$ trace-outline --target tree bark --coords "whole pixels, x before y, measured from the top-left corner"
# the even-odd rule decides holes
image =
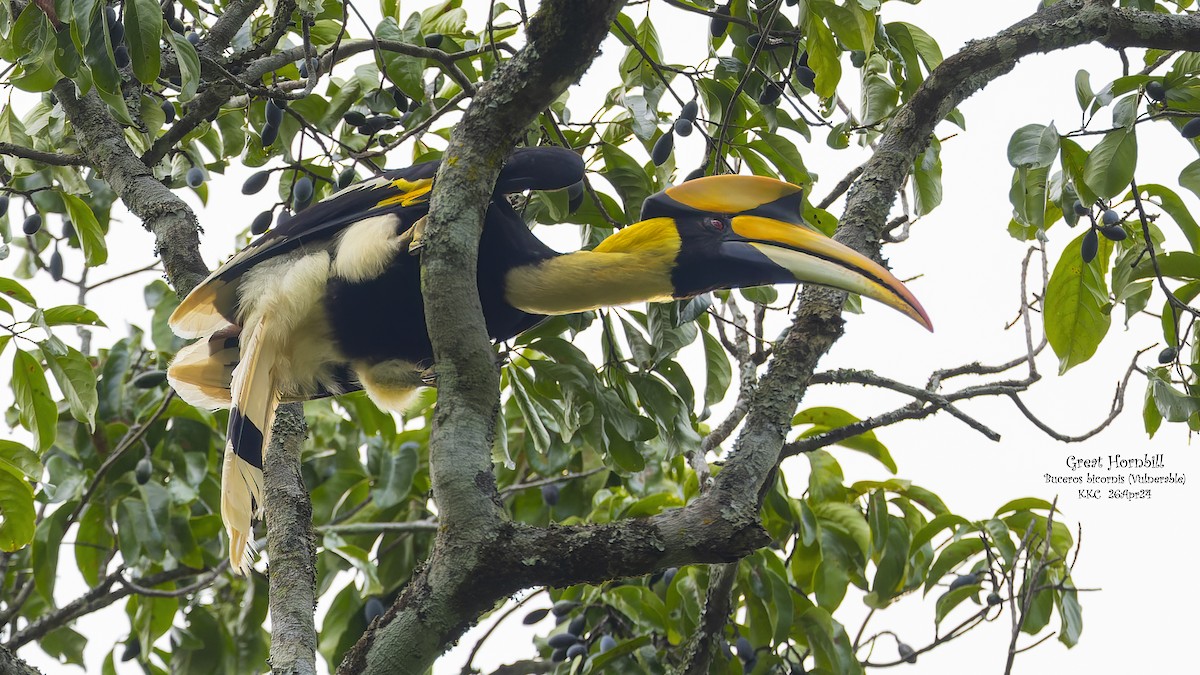
[[[264,461],[265,500],[269,570],[269,598],[272,633],[270,660],[273,675],[315,675],[317,636],[314,624],[314,610],[317,601],[316,546],[312,520],[312,505],[300,471],[300,457],[307,435],[302,403],[280,405],[272,430],[272,441]]]
[[[789,333],[780,345],[751,401],[746,423],[713,489],[681,509],[650,518],[592,526],[536,528],[504,522],[494,500],[494,483],[488,452],[496,402],[495,367],[485,339],[474,282],[475,256],[483,209],[512,129],[499,124],[515,104],[513,95],[502,103],[495,90],[510,86],[515,72],[532,79],[544,76],[536,32],[531,25],[531,44],[496,81],[485,86],[456,132],[438,180],[427,238],[423,288],[438,290],[426,295],[427,317],[438,360],[440,397],[431,455],[435,494],[447,517],[429,565],[420,571],[377,627],[368,631],[339,668],[339,673],[418,671],[431,664],[430,655],[451,641],[500,598],[523,587],[595,582],[642,574],[673,564],[733,561],[768,542],[757,522],[762,493],[770,486],[793,415],[818,362],[842,333],[841,309],[846,294],[819,288],[806,288]],[[1110,47],[1194,48],[1200,41],[1200,16],[1166,16],[1068,0],[1041,11],[992,38],[978,41],[943,62],[892,120],[851,191],[836,238],[877,258],[887,215],[916,155],[924,148],[935,125],[967,97],[1010,69],[1024,56],[1098,41]],[[558,11],[560,3],[545,3],[541,13]],[[457,218],[445,214],[457,206]]]
[[[499,397],[499,381],[494,354],[486,331],[476,285],[476,263],[483,220],[500,167],[523,129],[586,70],[624,0],[547,0],[529,23],[527,45],[482,86],[455,130],[438,174],[423,245],[422,284],[428,325],[438,371],[439,398],[430,445],[431,478],[441,526],[429,564],[412,581],[394,605],[348,654],[339,672],[421,672],[483,612],[490,608],[505,592],[463,593],[476,587],[480,572],[491,568],[488,554],[500,540],[504,516],[495,486],[490,450]]]

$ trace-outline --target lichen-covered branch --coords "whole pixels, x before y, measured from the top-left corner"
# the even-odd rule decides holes
[[[38,163],[56,166],[87,166],[88,162],[85,157],[78,155],[47,152],[8,143],[0,143],[0,155],[9,155],[29,159]]]
[[[480,225],[496,173],[518,130],[550,99],[539,96],[573,80],[594,50],[589,36],[604,29],[620,2],[567,2],[545,2],[530,29],[530,44],[481,89],[454,135],[439,176],[426,237],[423,277],[427,317],[439,371],[439,402],[430,449],[432,478],[442,529],[431,558],[390,609],[349,653],[339,673],[418,672],[429,665],[438,652],[499,599],[526,586],[586,583],[642,574],[674,564],[733,562],[768,541],[758,524],[759,504],[779,462],[790,421],[820,359],[841,335],[844,293],[806,289],[789,334],[777,344],[767,372],[751,396],[747,416],[733,453],[712,487],[686,507],[650,518],[594,526],[537,528],[505,522],[497,503],[489,452],[499,385],[492,352],[488,345],[475,288],[475,265]],[[837,238],[863,252],[877,256],[891,205],[935,125],[970,95],[1009,70],[1024,56],[1098,41],[1109,46],[1174,46],[1184,40],[1200,41],[1200,17],[1161,16],[1069,0],[1042,11],[991,38],[973,43],[938,66],[910,101],[896,113],[850,192]],[[558,53],[549,46],[563,38],[571,49]]]
[[[41,671],[29,665],[6,648],[0,645],[0,675],[42,675]]]
[[[198,223],[190,208],[173,192],[156,179],[146,164],[139,160],[125,140],[122,128],[111,116],[107,107],[93,91],[78,98],[74,82],[63,80],[53,88],[71,123],[80,146],[89,163],[97,169],[129,210],[143,221],[143,225],[155,235],[157,253],[162,260],[170,283],[180,294],[187,293],[209,273],[199,253]]]
[[[492,551],[502,540],[503,516],[492,471],[490,448],[498,402],[499,378],[485,326],[475,281],[479,236],[495,180],[519,133],[587,69],[622,4],[622,0],[551,0],[543,3],[528,27],[527,45],[480,88],[451,138],[437,179],[439,187],[432,198],[422,261],[422,287],[426,303],[426,316],[438,370],[439,396],[430,443],[431,477],[441,527],[430,563],[407,587],[395,604],[348,654],[339,672],[421,672],[480,615],[511,589],[516,579],[499,580],[504,588],[481,586],[482,572],[491,569]]]
[[[317,636],[314,624],[314,609],[316,605],[316,546],[312,520],[312,504],[300,472],[300,456],[307,434],[302,404],[294,403],[280,406],[276,413],[271,445],[264,459],[265,501],[269,571],[269,596],[272,631],[270,659],[273,675],[315,675]]]

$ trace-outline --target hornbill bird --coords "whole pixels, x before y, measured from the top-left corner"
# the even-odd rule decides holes
[[[381,408],[402,411],[411,393],[428,381],[433,363],[420,288],[420,238],[438,162],[426,162],[348,187],[260,237],[221,266],[183,300],[169,321],[180,337],[201,339],[181,350],[167,373],[179,396],[198,407],[231,408],[222,475],[222,516],[229,534],[231,568],[242,574],[249,569],[247,550],[252,518],[262,511],[262,461],[277,404],[364,389]],[[799,282],[826,285],[874,298],[932,329],[927,314],[905,286],[881,265],[803,224],[801,187],[758,176],[726,175],[691,180],[658,193],[644,201],[641,221],[618,230],[591,250],[559,254],[540,241],[507,202],[506,193],[567,188],[584,178],[580,156],[566,149],[543,147],[517,150],[501,170],[482,230],[477,271],[478,289],[489,336],[498,341],[515,336],[550,316],[636,302],[685,298],[716,289]]]

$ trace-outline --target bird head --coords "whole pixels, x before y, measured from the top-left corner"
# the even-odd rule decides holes
[[[803,189],[797,185],[759,176],[725,175],[694,179],[647,198],[642,208],[642,221],[621,230],[601,244],[596,251],[616,251],[626,248],[643,250],[651,246],[675,252],[669,280],[675,297],[687,297],[715,289],[782,283],[814,283],[867,296],[897,310],[932,331],[931,320],[911,292],[883,266],[803,223]]]

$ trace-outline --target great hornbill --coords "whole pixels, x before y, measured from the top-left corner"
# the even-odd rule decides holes
[[[170,325],[180,337],[201,339],[181,350],[168,371],[171,384],[183,399],[200,407],[231,408],[222,479],[222,516],[230,536],[230,558],[234,571],[248,571],[246,551],[252,516],[262,515],[262,459],[277,404],[362,389],[384,409],[402,410],[410,394],[426,381],[433,363],[420,288],[419,239],[438,162],[426,162],[354,185],[304,211],[241,250],[190,293],[170,317]],[[550,316],[627,303],[690,297],[710,290],[786,282],[823,284],[875,298],[931,329],[930,319],[906,287],[883,267],[802,223],[802,189],[765,177],[730,175],[696,179],[665,190],[645,200],[641,221],[617,231],[591,250],[559,254],[537,239],[503,196],[514,191],[563,189],[583,179],[584,167],[579,155],[559,147],[516,150],[502,169],[486,216],[479,248],[478,288],[489,335],[496,340],[511,338]]]

